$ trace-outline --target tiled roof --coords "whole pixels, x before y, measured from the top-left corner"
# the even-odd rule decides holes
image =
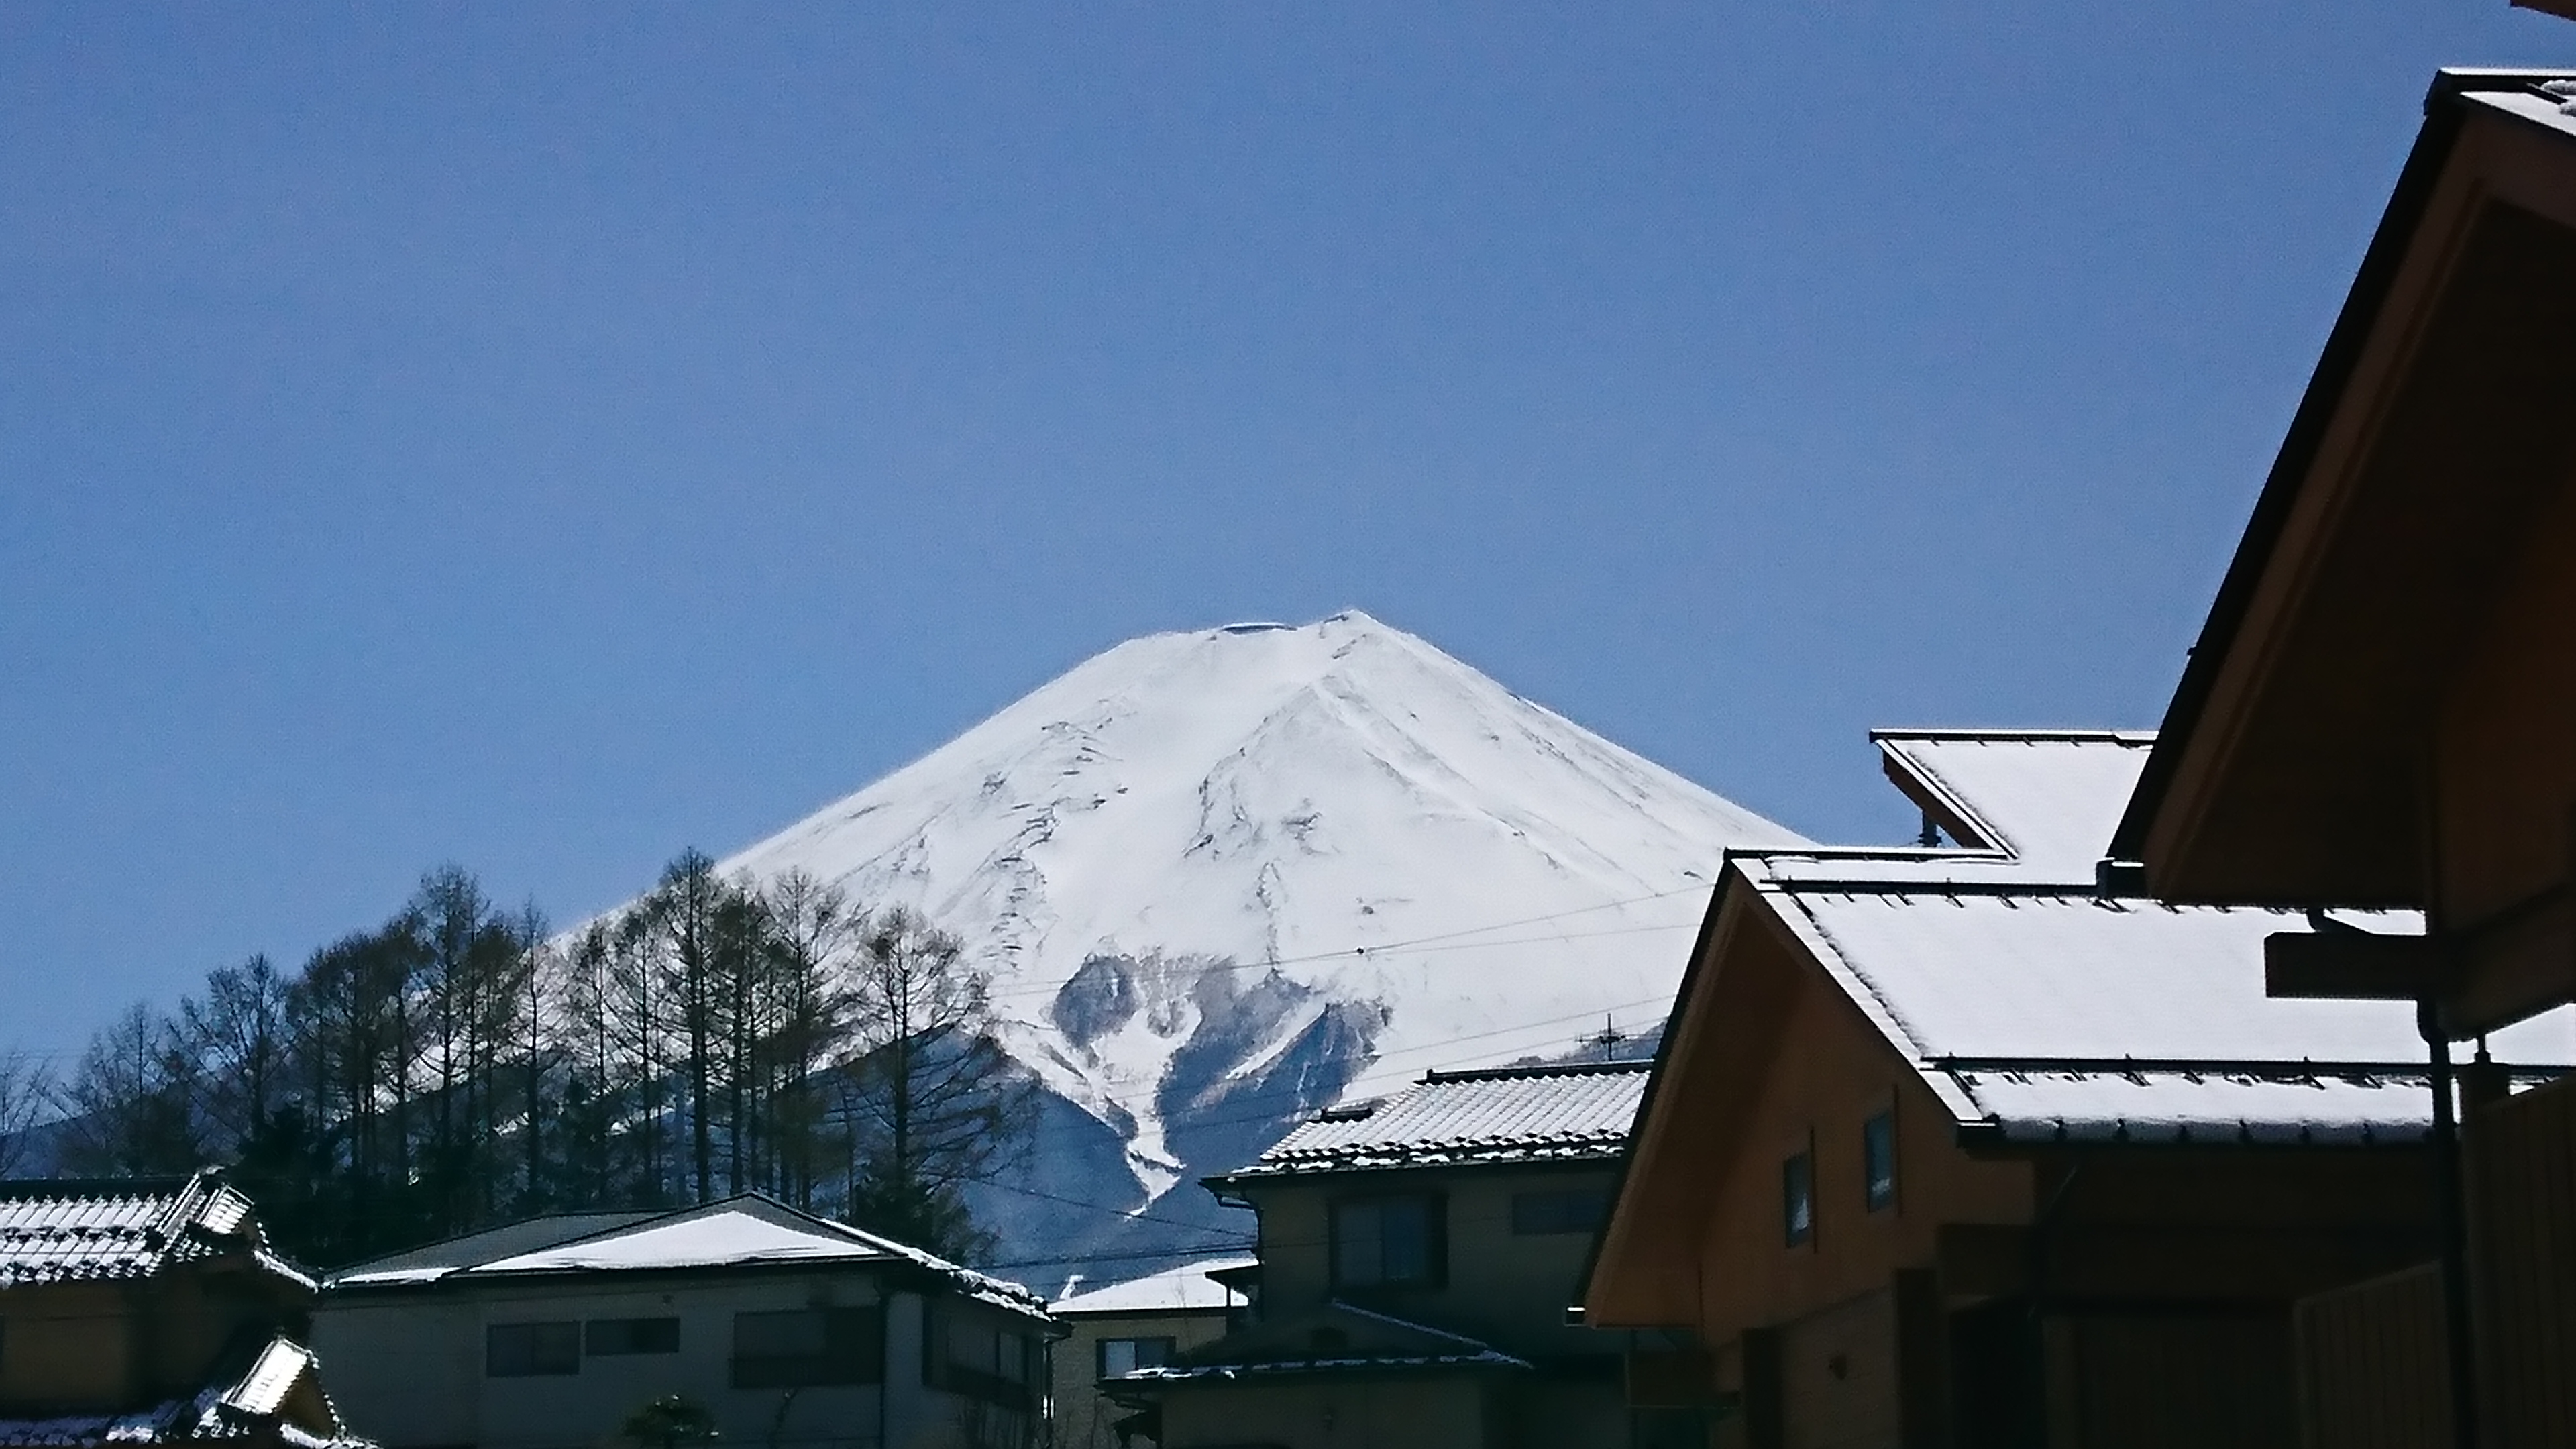
[[[1428,1074],[1419,1084],[1378,1103],[1329,1110],[1298,1128],[1231,1178],[1248,1179],[1297,1173],[1466,1164],[1615,1159],[1625,1145],[1646,1081],[1650,1063],[1618,1062]]]
[[[238,1254],[264,1271],[312,1288],[312,1280],[270,1252],[259,1230],[249,1200],[223,1183],[220,1173],[210,1169],[182,1179],[106,1181],[31,1181],[0,1183],[0,1288],[21,1284],[147,1278],[187,1263]]]
[[[1946,878],[1821,881],[1782,877],[1760,860],[1739,860],[1738,867],[1881,1035],[1912,1062],[1962,1125],[1991,1127],[2011,1139],[2190,1140],[2403,1140],[2424,1134],[2431,1110],[2412,1007],[2402,1003],[2271,998],[2264,993],[2264,937],[2311,928],[2302,913],[2257,908],[2178,907],[2073,887],[1968,885]],[[2576,1061],[2576,1031],[2563,1011],[2505,1030],[2491,1041],[2498,1060],[2542,1069]],[[2337,912],[2339,921],[2400,935],[2421,929],[2411,914]]]

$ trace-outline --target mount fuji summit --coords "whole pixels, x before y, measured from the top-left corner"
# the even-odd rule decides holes
[[[1349,611],[1302,627],[1256,623],[1134,639],[1086,661],[924,757],[720,863],[763,879],[800,868],[872,908],[906,905],[964,940],[970,963],[988,974],[1006,1045],[1045,1087],[1029,1168],[974,1195],[977,1216],[1000,1235],[1000,1267],[1036,1283],[1090,1263],[1099,1277],[1134,1276],[1163,1257],[1239,1243],[1249,1225],[1197,1187],[1196,1178],[1243,1164],[1321,1107],[1390,1090],[1425,1071],[1572,1055],[1588,1034],[1660,1024],[1724,848],[1801,843],[1797,835],[1522,698],[1415,636]]]

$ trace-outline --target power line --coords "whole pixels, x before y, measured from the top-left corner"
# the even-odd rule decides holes
[[[1387,942],[1245,961],[1217,961],[1200,968],[1202,973],[1270,969],[1282,966],[1400,953],[1427,954],[1434,951],[1465,950],[1585,939],[1634,933],[1695,928],[1696,922],[1614,929],[1610,931],[1540,935],[1496,941],[1466,941],[1461,938],[1643,904],[1711,888],[1702,882],[1659,892],[1480,926]],[[1029,985],[991,992],[997,998],[1055,994],[1061,987]]]

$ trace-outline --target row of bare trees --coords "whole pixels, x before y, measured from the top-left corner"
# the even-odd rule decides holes
[[[100,1033],[56,1081],[29,1060],[0,1058],[0,1174],[47,1169],[75,1175],[154,1175],[228,1161],[286,1244],[310,1261],[337,1263],[543,1211],[679,1205],[754,1189],[953,1256],[978,1257],[991,1247],[965,1211],[963,1187],[1001,1171],[1023,1146],[1035,1088],[994,1039],[985,978],[965,967],[959,941],[903,909],[871,911],[797,872],[764,883],[720,876],[706,855],[687,851],[638,904],[555,940],[535,908],[503,909],[461,868],[433,870],[388,922],[322,946],[292,973],[261,957],[218,969],[173,1011],[137,1004]]]

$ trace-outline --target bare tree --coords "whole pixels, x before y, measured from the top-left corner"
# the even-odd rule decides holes
[[[62,1162],[75,1173],[102,1176],[133,1176],[185,1173],[203,1164],[204,1148],[198,1128],[195,1065],[175,1022],[144,1003],[137,1003],[94,1037],[56,1097],[66,1120]]]
[[[203,995],[182,1000],[179,1024],[203,1074],[202,1110],[218,1141],[237,1151],[264,1127],[288,1089],[290,983],[263,953],[235,966],[220,967],[209,973]]]
[[[52,1084],[43,1059],[31,1052],[0,1050],[0,1179],[11,1177],[20,1166],[30,1160],[34,1145],[30,1134],[52,1098]]]
[[[662,997],[680,1059],[690,1121],[691,1153],[696,1200],[706,1202],[714,1196],[714,1100],[720,1072],[719,1053],[726,1036],[724,1014],[729,996],[721,984],[716,959],[720,916],[730,892],[708,856],[691,848],[669,863],[658,885],[633,914],[662,985]]]
[[[841,981],[864,919],[839,888],[824,884],[802,870],[791,870],[770,882],[764,893],[770,930],[762,1069],[767,1082],[764,1118],[770,1153],[772,1190],[803,1208],[813,1208],[817,1174],[822,1167],[828,1116],[823,1081],[827,1066],[849,1045],[853,1024],[851,994]]]
[[[993,1035],[988,978],[964,966],[961,942],[908,910],[896,908],[871,918],[862,932],[852,976],[852,998],[864,1051],[843,1071],[843,1105],[852,1132],[847,1213],[854,1223],[948,1256],[971,1259],[988,1255],[991,1239],[975,1227],[962,1196],[964,1185],[996,1176],[1018,1159],[1034,1107],[1034,1085],[1012,1062]]]

